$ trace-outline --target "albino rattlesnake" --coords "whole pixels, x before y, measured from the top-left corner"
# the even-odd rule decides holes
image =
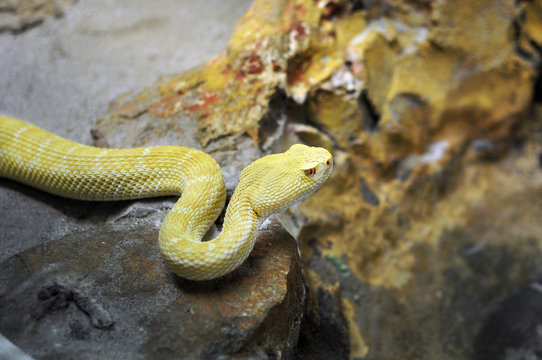
[[[213,279],[228,273],[238,266],[246,259],[253,247],[258,227],[263,219],[290,206],[316,190],[326,181],[332,171],[332,157],[328,150],[297,144],[284,153],[269,155],[255,161],[242,171],[239,182],[227,209],[222,232],[217,238],[207,242],[200,241],[221,212],[227,197],[222,173],[217,163],[208,155],[196,149],[178,146],[169,146],[123,149],[105,149],[75,143],[17,119],[0,115],[0,176],[12,179],[60,196],[88,200],[111,200],[132,199],[168,195],[182,195],[167,215],[160,230],[159,243],[162,254],[169,268],[180,277],[195,280]]]

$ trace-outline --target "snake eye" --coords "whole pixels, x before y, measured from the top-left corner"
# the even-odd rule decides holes
[[[328,166],[330,165],[330,161],[328,159],[326,162],[327,167]]]
[[[304,174],[307,176],[313,176],[315,174],[316,170],[315,168],[311,168],[311,169],[304,170]]]

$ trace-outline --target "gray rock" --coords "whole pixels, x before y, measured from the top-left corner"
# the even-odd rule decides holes
[[[203,282],[188,281],[176,277],[167,270],[159,254],[157,243],[157,231],[144,227],[131,232],[117,229],[109,225],[97,231],[83,232],[67,236],[60,240],[32,248],[9,258],[0,265],[0,332],[16,345],[36,358],[135,359],[155,358],[166,359],[227,359],[291,358],[299,333],[305,295],[297,246],[294,239],[277,223],[269,222],[261,232],[252,253],[244,264],[232,273],[216,280]]]

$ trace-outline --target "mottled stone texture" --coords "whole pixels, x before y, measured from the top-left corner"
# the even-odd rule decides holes
[[[542,241],[542,171],[542,122],[537,101],[541,100],[537,79],[542,45],[542,2],[509,0],[369,1],[256,0],[236,29],[226,50],[203,67],[160,81],[149,89],[117,99],[108,115],[95,123],[96,144],[107,146],[136,146],[169,143],[197,146],[212,154],[224,168],[230,191],[243,164],[265,152],[284,150],[295,141],[326,147],[335,154],[335,173],[323,188],[295,209],[295,230],[300,242],[308,294],[296,357],[300,359],[516,359],[539,355],[541,312],[539,302]],[[197,326],[190,319],[193,307],[202,308],[201,318],[218,315],[230,320],[219,331],[234,339],[226,345],[201,348],[188,341],[191,351],[235,351],[247,336],[243,329],[244,316],[236,317],[205,301],[207,295],[215,299],[232,280],[225,280],[203,291],[194,285],[176,284],[184,289],[180,298],[159,316],[145,321],[156,326],[173,317],[171,308],[184,315],[176,320],[179,331]],[[182,351],[169,333],[162,333],[144,347],[152,353]],[[261,333],[272,339],[282,336],[276,327],[261,326]],[[243,307],[243,296],[231,299],[231,307]],[[258,305],[246,309],[249,318],[260,312]],[[164,279],[173,280],[160,272],[147,286]],[[301,295],[289,299],[300,307]],[[293,341],[295,329],[281,343]],[[496,345],[490,341],[495,337],[507,339]],[[254,287],[263,279],[251,276]],[[289,358],[288,351],[272,356]],[[287,321],[296,325],[299,317]]]
[[[2,0],[0,3],[0,32],[9,31],[16,33],[24,31],[40,23],[45,19],[53,16],[58,17],[63,15],[66,9],[72,1],[70,0]]]
[[[296,243],[277,223],[270,223],[261,233],[249,258],[239,269],[219,280],[204,282],[185,281],[174,276],[165,267],[159,253],[156,241],[157,232],[144,229],[132,232],[118,232],[107,226],[99,232],[80,233],[18,254],[0,265],[0,332],[34,358],[65,359],[81,358],[88,359],[216,359],[220,358],[237,359],[291,358],[298,338],[305,294]]]

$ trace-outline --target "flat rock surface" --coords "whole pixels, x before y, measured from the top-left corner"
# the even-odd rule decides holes
[[[98,231],[74,234],[41,246],[37,246],[7,259],[0,266],[0,331],[12,342],[36,358],[57,359],[127,359],[159,358],[164,359],[214,359],[222,355],[231,358],[267,358],[292,353],[297,340],[303,309],[304,295],[299,258],[295,241],[279,224],[270,221],[261,232],[254,249],[247,261],[234,272],[220,279],[206,282],[195,282],[179,279],[167,270],[160,256],[156,242],[157,232],[146,228],[133,232],[118,231],[105,227]]]

